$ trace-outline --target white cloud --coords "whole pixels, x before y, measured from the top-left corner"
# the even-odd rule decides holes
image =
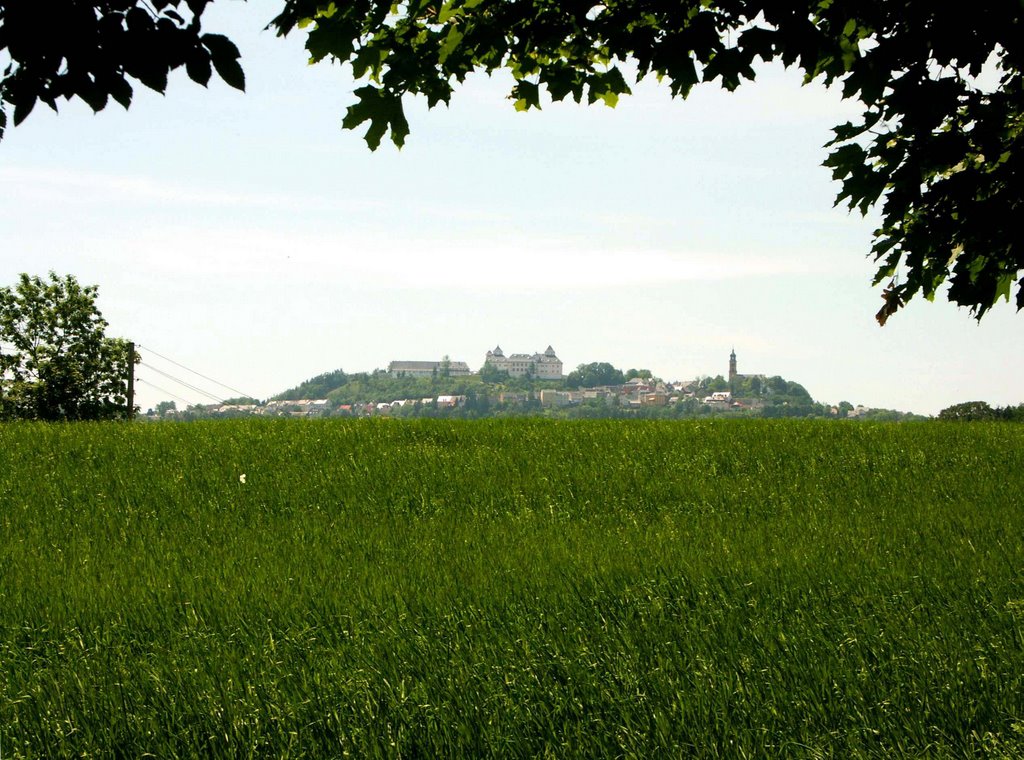
[[[0,186],[8,185],[20,195],[33,194],[52,202],[57,198],[63,201],[87,204],[119,202],[156,202],[189,205],[200,207],[292,208],[307,211],[328,211],[337,209],[337,201],[318,198],[274,193],[242,191],[235,189],[222,190],[158,180],[143,176],[108,174],[98,172],[43,168],[14,167],[0,167]],[[384,205],[382,201],[348,199],[345,204],[353,208],[379,208]]]
[[[714,281],[784,275],[837,274],[849,269],[845,262],[809,251],[741,253],[728,253],[700,250],[588,246],[586,240],[523,236],[513,241],[427,239],[402,238],[359,232],[202,227],[182,224],[156,229],[146,224],[135,230],[121,228],[106,235],[80,239],[76,255],[114,268],[131,256],[140,261],[148,276],[172,280],[178,277],[228,278],[237,282],[271,281],[280,284],[317,285],[326,281],[367,288],[460,290],[521,289],[540,291],[605,288],[693,281]]]
[[[22,203],[30,200],[44,203],[51,207],[102,207],[105,214],[126,206],[136,205],[150,212],[168,211],[166,204],[174,206],[179,215],[183,209],[196,213],[227,209],[248,210],[256,212],[284,212],[294,215],[337,214],[391,216],[393,204],[384,198],[373,200],[335,193],[270,192],[263,190],[241,190],[235,187],[214,188],[197,183],[184,184],[145,176],[61,169],[10,166],[0,168],[0,190]],[[477,206],[455,206],[439,200],[419,202],[411,214],[423,219],[443,217],[464,222],[498,222],[508,218],[508,214]]]

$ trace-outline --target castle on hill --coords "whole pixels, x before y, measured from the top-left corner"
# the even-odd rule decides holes
[[[484,365],[496,370],[507,372],[510,377],[531,377],[544,380],[563,380],[563,364],[550,344],[544,352],[531,354],[515,353],[506,356],[500,346],[486,353]],[[440,361],[393,361],[389,364],[388,373],[391,377],[467,376],[474,373],[464,361],[451,361],[446,357]]]
[[[488,351],[485,358],[485,366],[489,365],[496,370],[507,372],[510,377],[521,377],[529,375],[538,379],[562,380],[563,363],[557,356],[553,348],[549,345],[544,353],[535,353],[531,355],[520,353],[506,356],[499,345],[492,351]]]

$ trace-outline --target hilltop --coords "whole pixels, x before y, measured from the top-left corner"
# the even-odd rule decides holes
[[[870,410],[844,401],[836,405],[816,401],[801,383],[778,376],[740,375],[732,371],[732,378],[704,376],[684,381],[666,381],[645,370],[631,369],[624,372],[607,363],[581,365],[561,379],[541,379],[525,374],[515,378],[486,364],[480,373],[449,374],[443,370],[417,376],[380,369],[349,374],[340,369],[320,374],[274,396],[263,407],[263,413],[303,416],[339,415],[348,416],[390,415],[408,417],[438,416],[472,418],[500,416],[687,418],[704,416],[861,418],[870,419],[901,419],[911,416],[891,410]]]
[[[583,364],[563,375],[562,363],[550,345],[544,352],[504,354],[500,346],[488,352],[480,372],[472,372],[467,363],[443,357],[440,361],[392,361],[387,369],[349,373],[339,368],[308,379],[264,402],[247,398],[232,399],[219,404],[191,407],[181,412],[165,404],[149,417],[191,418],[213,416],[378,416],[471,418],[525,416],[564,418],[689,418],[713,416],[766,418],[803,417],[898,420],[916,417],[892,410],[870,409],[844,401],[834,404],[816,401],[801,383],[775,375],[739,374],[735,350],[729,356],[728,377],[703,375],[691,380],[666,381],[645,369],[621,370],[606,362]]]

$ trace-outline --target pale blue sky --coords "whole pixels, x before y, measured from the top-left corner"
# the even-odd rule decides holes
[[[17,272],[66,272],[100,286],[100,306],[115,335],[127,337],[233,386],[263,398],[330,369],[369,370],[395,359],[438,359],[444,353],[478,368],[488,348],[533,352],[552,344],[568,369],[591,360],[647,368],[669,380],[726,372],[729,350],[735,345],[742,372],[777,374],[803,383],[815,398],[932,413],[958,401],[977,399],[1003,404],[1024,402],[1024,317],[1002,303],[980,324],[945,301],[914,303],[880,329],[872,318],[881,302],[868,254],[874,221],[831,207],[837,187],[821,164],[830,127],[854,115],[857,107],[774,66],[735,93],[700,86],[688,101],[674,101],[655,82],[645,83],[615,109],[558,104],[524,115],[513,110],[504,81],[479,77],[457,93],[449,110],[410,103],[411,136],[402,152],[387,143],[371,154],[358,134],[339,129],[354,83],[340,66],[306,66],[300,35],[283,41],[261,30],[274,6],[230,2],[213,5],[206,27],[232,35],[242,50],[249,91],[242,95],[217,82],[207,92],[177,73],[165,98],[138,87],[129,113],[115,106],[95,116],[84,106],[69,103],[56,117],[42,107],[0,143],[0,282],[12,283]],[[138,376],[191,401],[206,400],[141,367]],[[168,396],[140,383],[143,409]],[[152,356],[148,362],[183,375]]]

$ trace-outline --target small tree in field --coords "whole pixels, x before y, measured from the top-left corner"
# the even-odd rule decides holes
[[[16,286],[0,288],[0,419],[75,420],[111,419],[126,416],[128,362],[137,362],[137,356],[130,357],[127,341],[105,337],[106,322],[95,305],[97,287],[80,285],[73,276],[59,277],[51,271],[48,281],[22,273]]]

